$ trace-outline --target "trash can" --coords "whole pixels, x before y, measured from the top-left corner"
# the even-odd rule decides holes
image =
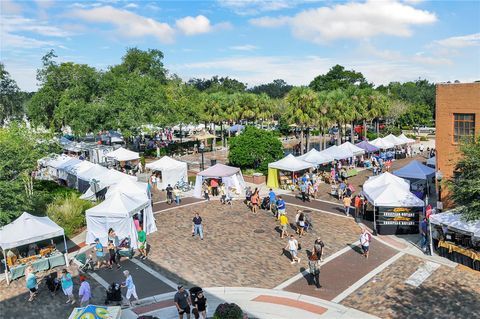
[[[212,166],[216,165],[217,161],[216,159],[211,159],[210,162],[211,162],[211,166]]]

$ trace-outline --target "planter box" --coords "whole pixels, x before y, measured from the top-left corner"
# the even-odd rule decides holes
[[[243,175],[245,182],[247,182],[255,184],[259,184],[266,183],[266,176],[262,175],[258,176],[259,175],[252,175],[254,176],[248,175]]]

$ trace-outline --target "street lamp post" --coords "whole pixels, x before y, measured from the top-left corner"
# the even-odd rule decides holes
[[[443,205],[441,195],[441,182],[443,178],[443,174],[439,169],[436,173],[436,178],[438,187],[437,202],[437,210],[439,209],[443,209]]]
[[[201,169],[203,172],[204,168],[204,152],[205,146],[203,142],[202,141],[199,147],[201,154],[202,161],[201,164]]]

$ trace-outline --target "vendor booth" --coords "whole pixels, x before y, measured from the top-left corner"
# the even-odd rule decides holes
[[[157,187],[161,189],[165,189],[169,184],[173,187],[179,182],[183,182],[188,183],[188,170],[187,163],[175,160],[167,156],[165,156],[160,159],[154,162],[146,164],[146,168],[152,171],[157,171],[161,173],[161,183]]]
[[[7,283],[9,282],[9,277],[6,270],[9,269],[13,280],[23,276],[27,266],[31,264],[35,272],[49,269],[61,265],[65,265],[68,260],[67,251],[67,247],[63,229],[54,222],[48,217],[38,217],[25,212],[11,223],[5,226],[0,229],[0,246],[3,251]],[[19,256],[6,254],[6,250],[54,238],[62,235],[64,240],[65,255],[58,251],[54,245],[50,245],[38,251],[39,253],[35,251],[29,256],[22,258]]]
[[[296,157],[297,159],[310,163],[317,165],[320,165],[332,162],[335,159],[331,156],[326,154],[322,154],[314,148],[311,149],[311,150],[303,155]]]
[[[415,160],[414,160],[409,163],[401,168],[393,172],[393,174],[402,178],[409,180],[411,186],[410,190],[416,194],[420,198],[424,198],[425,195],[429,196],[429,189],[432,184],[434,184],[435,170]]]
[[[224,183],[226,188],[231,190],[235,194],[242,194],[245,188],[245,183],[240,168],[228,166],[223,164],[216,164],[207,169],[197,173],[193,196],[197,198],[202,198],[202,185],[205,180],[212,179],[221,179],[221,182]]]
[[[348,152],[353,154],[354,156],[358,156],[364,154],[365,154],[365,150],[361,148],[356,146],[353,144],[349,142],[346,142],[337,147],[340,149]]]
[[[268,164],[268,173],[267,186],[271,188],[277,188],[281,187],[284,188],[294,183],[293,178],[293,174],[296,172],[302,171],[313,168],[317,165],[299,159],[294,157],[291,153],[284,158],[278,161]],[[286,171],[292,173],[292,180],[287,176],[280,176],[279,171]]]
[[[376,152],[380,150],[379,148],[373,145],[366,141],[362,141],[362,142],[356,144],[355,146],[356,146],[364,150],[366,154],[367,153],[371,153]]]
[[[143,211],[144,229],[147,234],[151,233],[152,227],[155,223],[152,212],[147,212],[147,208],[152,204],[148,198],[136,196],[132,196],[119,192],[114,192],[113,195],[109,196],[101,203],[94,207],[87,210],[86,213],[87,231],[86,242],[90,244],[94,243],[96,238],[99,238],[103,246],[107,246],[108,238],[108,231],[110,228],[114,229],[119,239],[129,238],[132,248],[137,248],[137,231],[133,220],[133,216]]]
[[[409,191],[409,183],[389,173],[385,173],[368,180],[364,183],[362,193],[373,207],[373,218],[374,228],[378,233],[383,235],[390,234],[415,234],[419,232],[419,226],[420,216],[424,209],[424,202]]]
[[[378,138],[369,142],[370,144],[383,150],[392,149],[396,146],[392,143],[383,139],[384,138]]]
[[[112,158],[119,162],[130,161],[134,161],[139,160],[140,156],[139,157],[139,153],[128,150],[122,147],[121,147],[104,155],[107,157]]]
[[[471,268],[480,272],[480,221],[467,221],[462,219],[462,215],[454,210],[438,214],[430,215],[430,222],[432,225],[433,245],[438,254],[453,261]]]
[[[413,139],[409,138],[404,134],[403,133],[397,137],[402,140],[407,144],[411,144],[417,142]]]
[[[339,146],[334,145],[324,150],[320,151],[321,154],[325,156],[330,156],[334,158],[336,160],[341,160],[349,158],[354,157],[354,155],[352,151],[348,149],[344,148],[340,148]]]
[[[391,143],[395,146],[398,146],[406,144],[406,142],[402,139],[393,135],[394,134],[389,134],[382,139],[385,141]]]

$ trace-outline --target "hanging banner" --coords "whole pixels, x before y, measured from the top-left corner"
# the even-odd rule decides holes
[[[378,210],[376,219],[378,228],[380,233],[385,234],[411,234],[419,232],[419,226],[420,216],[423,211],[423,207],[377,207]]]

